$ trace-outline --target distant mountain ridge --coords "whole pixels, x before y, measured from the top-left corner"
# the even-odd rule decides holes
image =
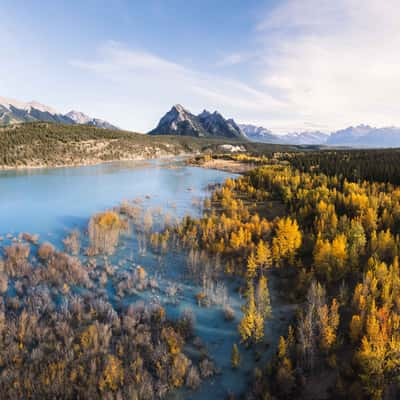
[[[0,97],[0,126],[29,122],[41,121],[68,124],[81,124],[95,126],[107,129],[120,129],[106,121],[99,119],[90,117],[80,112],[72,111],[66,114],[60,113],[52,108],[35,101],[26,103],[4,97]]]
[[[233,119],[225,119],[221,114],[216,111],[212,113],[206,110],[196,116],[179,104],[176,104],[161,118],[156,128],[149,132],[150,135],[175,135],[201,137],[215,137],[236,138],[247,139],[240,128]]]
[[[273,144],[274,143],[279,143],[280,139],[278,135],[273,134],[269,129],[259,126],[248,124],[239,124],[239,126],[242,131],[250,140]]]
[[[239,126],[245,134],[250,140],[257,141],[265,143],[278,144],[305,145],[320,145],[325,144],[329,136],[330,135],[319,131],[312,131],[298,132],[288,133],[283,135],[279,135],[272,133],[272,131],[266,128],[249,124],[239,124]]]
[[[377,147],[377,148],[400,147],[400,128],[394,127],[389,127],[377,128],[366,125],[359,125],[354,127],[350,127],[330,133],[330,134],[318,131],[308,131],[296,133],[290,133],[282,135],[273,134],[271,131],[265,128],[249,124],[239,124],[240,128],[250,140],[265,143],[277,144],[304,145],[315,145],[340,146],[370,148]]]
[[[359,125],[355,127],[351,127],[333,132],[329,137],[326,143],[328,145],[337,145],[359,147],[400,147],[400,127],[389,127],[377,128],[366,125]]]
[[[84,113],[73,110],[64,115],[74,121],[74,123],[79,124],[94,126],[105,129],[111,129],[118,130],[119,128],[104,120],[90,117],[85,114]]]

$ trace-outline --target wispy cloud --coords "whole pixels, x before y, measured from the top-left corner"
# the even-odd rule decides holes
[[[170,61],[146,51],[128,48],[121,44],[111,41],[102,45],[98,50],[95,58],[84,60],[71,60],[70,64],[75,67],[89,71],[104,80],[111,82],[122,91],[126,93],[131,93],[132,98],[125,107],[131,107],[134,101],[136,108],[147,108],[146,113],[154,115],[155,121],[173,103],[180,102],[197,112],[206,106],[220,110],[227,115],[242,119],[249,113],[262,112],[266,110],[279,110],[283,105],[280,101],[264,91],[261,91],[242,82],[215,75],[203,73]],[[139,101],[133,100],[135,96]],[[145,128],[150,129],[151,125]]]
[[[334,130],[350,124],[367,123],[374,125],[400,125],[400,114],[397,107],[400,102],[400,30],[398,23],[400,19],[400,4],[398,0],[386,0],[384,4],[377,0],[285,0],[264,16],[254,28],[252,51],[245,49],[222,55],[216,63],[215,73],[204,73],[175,60],[169,60],[146,50],[130,48],[115,42],[108,42],[99,48],[94,56],[72,61],[72,65],[91,72],[91,76],[98,78],[113,91],[119,93],[119,105],[120,115],[125,115],[127,110],[136,110],[136,115],[130,114],[130,121],[126,120],[130,127],[139,121],[138,129],[150,129],[171,104],[179,102],[196,112],[205,107],[217,109],[227,115],[244,122],[253,122],[279,132],[290,130],[315,129]],[[239,79],[230,79],[228,72],[230,65],[239,67],[245,63],[252,75],[241,73]],[[117,121],[121,126],[125,121]]]
[[[264,48],[263,65],[259,72],[259,81],[263,84],[266,91],[276,93],[285,103],[288,113],[292,110],[293,122],[300,120],[314,121],[316,125],[326,124],[333,129],[344,125],[365,122],[379,125],[400,124],[400,115],[396,109],[400,101],[400,52],[400,31],[398,22],[400,18],[400,4],[398,0],[387,0],[383,3],[377,0],[288,0],[268,14],[257,27],[257,35]]]
[[[248,54],[237,52],[233,52],[235,53],[226,54],[222,55],[220,59],[217,60],[216,65],[219,66],[226,66],[237,65],[249,60],[249,58],[250,58]]]

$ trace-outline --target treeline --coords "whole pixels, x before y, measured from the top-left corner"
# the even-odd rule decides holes
[[[291,163],[293,167],[301,171],[306,172],[314,171],[323,173],[327,175],[337,175],[352,181],[356,181],[364,180],[393,183],[397,185],[400,184],[400,150],[396,149],[382,149],[378,150],[348,150],[308,152],[302,152],[287,154],[282,158]]]
[[[35,122],[16,125],[0,128],[0,167],[34,166],[53,166],[83,164],[105,161],[141,158],[149,158],[186,153],[195,153],[209,151],[216,152],[221,144],[230,143],[224,138],[197,138],[181,136],[153,136],[125,131],[102,129],[93,126],[79,125],[66,125],[43,122]],[[285,147],[277,145],[257,144],[245,141],[240,144],[249,151],[262,152],[278,150]]]
[[[262,368],[256,368],[252,396],[262,399],[274,397],[285,399],[297,398],[368,399],[395,399],[399,397],[400,311],[400,272],[398,258],[400,251],[400,188],[394,184],[371,181],[351,182],[343,176],[328,176],[317,171],[303,172],[286,165],[267,165],[253,170],[236,180],[228,179],[224,186],[213,193],[211,200],[206,200],[204,216],[198,219],[186,218],[178,225],[152,237],[155,247],[167,240],[177,247],[209,253],[215,260],[211,274],[233,274],[241,277],[246,298],[243,317],[238,327],[242,343],[259,350],[258,344],[264,340],[264,328],[270,314],[269,294],[265,284],[268,270],[274,267],[282,279],[282,288],[288,298],[301,305],[287,335],[281,338],[275,358]],[[284,203],[287,216],[265,217],[272,214],[277,203]],[[237,367],[241,349],[234,345],[231,362]]]
[[[302,173],[286,167],[263,167],[249,173],[245,179],[253,190],[263,190],[285,203],[288,211],[298,223],[303,236],[302,245],[291,265],[295,275],[295,289],[300,295],[307,287],[305,305],[299,312],[294,329],[290,330],[286,338],[282,338],[276,361],[267,372],[268,378],[263,381],[265,390],[289,398],[295,389],[312,395],[312,385],[318,380],[325,379],[332,398],[397,398],[400,393],[396,383],[399,377],[398,366],[400,308],[398,302],[400,276],[398,262],[400,247],[400,189],[395,185],[373,182],[351,183],[334,175],[330,177],[320,173]],[[330,387],[328,380],[333,379]],[[319,390],[323,390],[320,382]]]

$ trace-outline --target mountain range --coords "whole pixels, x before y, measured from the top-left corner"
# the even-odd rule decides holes
[[[388,127],[378,128],[365,125],[352,126],[347,128],[330,133],[326,133],[318,131],[310,131],[290,133],[280,135],[274,134],[269,130],[265,128],[253,125],[245,124],[238,125],[249,139],[256,142],[281,144],[302,145],[315,145],[338,146],[370,148],[376,148],[400,147],[400,128],[396,127]]]
[[[326,144],[329,137],[329,134],[318,131],[314,131],[296,132],[279,135],[273,133],[269,130],[263,127],[253,125],[249,124],[239,124],[239,126],[249,139],[253,141],[257,141],[265,143],[287,144],[298,145],[319,145]]]
[[[50,107],[34,101],[26,103],[3,97],[0,97],[0,125],[7,125],[28,122],[42,121],[66,124],[81,124],[94,126],[107,129],[118,129],[117,127],[101,119],[90,117],[80,112],[75,111],[71,111],[66,114],[62,114]]]
[[[273,144],[306,145],[340,146],[365,148],[378,147],[400,147],[400,127],[388,127],[378,128],[367,125],[352,126],[329,134],[318,131],[295,132],[279,135],[264,127],[248,124],[238,124],[232,119],[225,119],[218,111],[210,112],[205,110],[196,116],[181,105],[176,104],[161,118],[156,128],[150,131],[149,135],[173,135],[203,137],[220,137],[228,139],[238,139]],[[72,125],[80,124],[109,129],[119,129],[114,125],[101,119],[90,117],[79,111],[71,111],[65,114],[60,113],[52,108],[35,101],[25,103],[0,96],[0,126],[27,122],[44,121]]]
[[[193,114],[187,110],[180,104],[176,104],[161,118],[156,128],[149,132],[150,135],[175,135],[201,137],[213,137],[236,138],[246,139],[245,135],[233,119],[225,119],[221,114],[216,111],[212,113],[206,110],[198,115]]]

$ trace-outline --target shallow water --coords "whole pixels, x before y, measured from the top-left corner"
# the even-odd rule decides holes
[[[208,194],[207,185],[221,183],[227,178],[234,175],[225,172],[185,166],[178,160],[164,161],[106,163],[97,166],[0,172],[0,237],[10,233],[16,236],[21,232],[40,234],[40,241],[50,241],[60,247],[62,238],[73,228],[85,229],[89,218],[92,214],[118,205],[124,200],[140,199],[143,208],[161,207],[164,211],[180,217],[186,214],[198,215],[201,209],[192,203],[194,198],[203,199]],[[169,318],[179,317],[184,309],[191,308],[195,318],[195,335],[200,337],[217,367],[222,373],[205,381],[197,391],[180,390],[170,393],[168,399],[208,399],[225,398],[227,393],[239,394],[244,391],[249,380],[254,362],[254,352],[241,348],[241,369],[232,371],[230,361],[232,345],[239,342],[237,327],[241,314],[242,301],[237,292],[238,282],[226,280],[225,284],[229,294],[229,303],[235,311],[235,321],[225,322],[222,307],[199,308],[194,297],[202,288],[185,278],[185,258],[180,254],[170,252],[164,257],[162,267],[157,257],[148,250],[145,256],[139,255],[137,241],[134,234],[121,240],[120,246],[111,261],[122,270],[133,263],[142,265],[149,275],[158,277],[160,290],[153,291],[147,290],[125,298],[121,301],[126,304],[142,299],[148,302],[155,300],[164,306]],[[280,320],[281,308],[274,306],[274,294],[272,290],[272,304],[276,318],[267,324],[267,341],[276,342],[286,324]],[[179,300],[175,305],[164,293],[169,284],[178,284],[180,289]],[[106,285],[110,303],[117,302],[113,285]],[[189,347],[188,351],[196,358],[196,352]]]

